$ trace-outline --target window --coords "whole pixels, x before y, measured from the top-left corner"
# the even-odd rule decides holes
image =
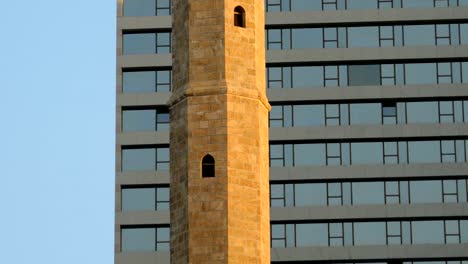
[[[269,123],[270,127],[289,127],[293,126],[292,121],[293,120],[292,113],[292,106],[285,106],[281,105],[277,106],[274,105],[269,113]]]
[[[213,157],[210,155],[208,154],[204,156],[202,160],[202,177],[215,177],[215,161]]]
[[[123,11],[123,16],[162,16],[171,14],[171,0],[124,0]]]
[[[397,122],[397,107],[396,102],[386,102],[382,103],[382,116],[383,124],[396,124]]]
[[[407,204],[430,203],[467,203],[467,190],[468,178],[448,179],[441,176],[437,178],[429,180],[421,180],[401,181],[395,180],[383,181],[348,181],[340,182],[288,183],[273,183],[270,185],[271,199],[271,207],[290,207],[313,206],[344,205],[387,204]]]
[[[156,70],[142,71],[125,70],[123,73],[123,93],[138,93],[161,92],[169,92],[171,89],[171,70],[161,69]]]
[[[122,211],[126,211],[163,210],[169,210],[169,187],[165,186],[147,186],[138,186],[134,187],[130,186],[124,186],[122,189]]]
[[[440,101],[439,104],[439,122],[444,123],[453,123],[455,120],[455,105],[453,101]]]
[[[312,28],[291,28],[293,27],[268,29],[266,31],[266,49],[279,49],[344,48],[377,47],[425,46],[455,45],[468,44],[466,29],[468,24],[420,24],[418,25],[391,25],[369,26],[334,27]]]
[[[336,126],[340,125],[340,105],[338,104],[329,104],[325,105],[325,125],[328,126]]]
[[[416,85],[446,83],[468,83],[468,62],[442,62],[436,63],[431,63],[382,64],[378,65],[367,65],[299,66],[267,67],[267,88],[314,88],[325,87],[348,86],[381,85]]]
[[[419,163],[442,163],[465,162],[466,158],[465,152],[466,148],[466,140],[455,140],[448,139],[444,140],[404,141],[395,142],[391,141],[387,142],[374,142],[308,143],[285,144],[275,143],[270,144],[270,167],[315,166],[323,166],[371,164],[384,164],[388,163],[392,164]]]
[[[246,19],[245,10],[240,6],[236,6],[234,10],[234,25],[238,27],[241,27],[245,28],[246,26]]]
[[[165,171],[169,170],[169,148],[165,147],[149,148],[129,148],[123,147],[122,152],[122,171],[144,171],[165,170]]]
[[[123,55],[140,54],[150,54],[155,53],[162,54],[166,54],[171,52],[171,32],[159,32],[155,33],[123,33]]]
[[[349,65],[348,68],[349,74],[348,78],[348,82],[350,86],[371,85],[380,85],[380,69],[379,65]]]
[[[169,247],[170,237],[169,227],[164,226],[150,227],[133,227],[130,226],[126,227],[122,227],[121,232],[121,243],[123,252],[131,252],[154,251],[169,251]]]
[[[154,251],[156,247],[155,239],[156,235],[156,228],[122,228],[121,232],[122,238],[122,252],[149,251]]]
[[[164,108],[158,108],[156,109],[126,109],[122,110],[122,132],[148,131],[156,131],[169,130],[169,116],[168,109]]]
[[[328,183],[327,186],[327,197],[328,205],[342,205],[343,203],[343,187],[342,183]]]
[[[463,243],[468,231],[466,227],[468,224],[468,220],[455,220],[402,221],[349,222],[319,223],[277,223],[271,224],[271,239],[273,248],[280,247],[299,247],[322,246],[337,246],[382,245],[400,244],[404,245],[417,244],[436,244]]]

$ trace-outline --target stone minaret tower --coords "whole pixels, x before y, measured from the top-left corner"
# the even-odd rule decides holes
[[[171,151],[171,263],[270,263],[269,182],[268,142],[268,112],[270,107],[266,97],[265,84],[264,17],[264,0],[173,0],[173,94],[169,102],[171,119],[170,145]]]

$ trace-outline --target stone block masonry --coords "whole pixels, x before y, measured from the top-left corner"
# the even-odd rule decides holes
[[[270,108],[265,94],[264,5],[262,0],[249,1],[197,0],[174,0],[173,5],[173,93],[169,102],[171,118],[170,142],[171,150],[171,263],[270,263],[269,184],[268,143],[268,112]],[[215,158],[215,177],[202,177],[201,161],[207,153]],[[245,27],[234,26],[234,10],[239,5],[245,12]]]

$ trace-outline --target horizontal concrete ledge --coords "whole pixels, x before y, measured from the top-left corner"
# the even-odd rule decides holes
[[[140,68],[163,67],[171,67],[172,63],[172,54],[143,54],[141,55],[129,55],[117,56],[117,63],[118,67],[125,68]]]
[[[396,23],[401,24],[423,22],[432,20],[445,21],[455,21],[468,18],[468,7],[457,7],[453,8],[400,8],[390,9],[358,10],[319,11],[287,12],[270,12],[266,13],[266,27],[272,27],[279,26],[283,27],[286,25],[293,26],[308,25],[341,24],[345,24],[349,26],[351,24],[381,24]]]
[[[396,204],[392,205],[369,205],[347,206],[321,206],[299,207],[270,208],[270,217],[272,222],[288,221],[289,222],[297,221],[316,222],[327,222],[331,220],[382,219],[422,218],[431,219],[453,217],[466,217],[468,214],[468,203],[461,203],[457,204],[454,203],[450,204],[423,204],[401,205]],[[163,224],[170,224],[170,219],[169,210],[162,211],[116,212],[116,225],[140,225]]]
[[[149,211],[127,212],[116,212],[116,218],[115,216],[116,225],[149,225],[166,224],[170,224],[170,217],[169,210],[162,211]]]
[[[290,167],[281,167],[283,168],[274,167],[270,168],[270,181],[313,181],[338,180],[375,179],[373,178],[390,179],[403,179],[411,177],[414,178],[435,177],[440,176],[448,177],[455,176],[466,176],[468,173],[468,163],[428,163],[426,164],[408,164],[364,165],[340,166],[328,166]]]
[[[413,100],[435,100],[435,98],[451,99],[458,100],[462,97],[468,98],[468,84],[430,84],[426,85],[412,85],[382,86],[362,86],[340,87],[293,88],[275,89],[267,89],[267,95],[270,103],[275,104],[282,102],[287,102],[287,104],[308,102],[313,103],[327,103],[323,101],[355,102],[372,101],[378,101],[382,99],[391,99],[404,101]],[[162,106],[166,106],[172,92],[157,92],[155,93],[117,93],[117,107],[121,107]]]
[[[170,264],[170,252],[121,252],[115,254],[115,264],[156,264],[154,263],[161,264]]]
[[[171,92],[157,92],[153,93],[117,93],[117,107],[121,107],[126,106],[130,107],[133,106],[139,107],[144,106],[166,106],[169,99],[171,95]]]
[[[468,203],[449,203],[445,204],[410,204],[374,205],[339,206],[321,206],[299,207],[271,208],[270,213],[271,221],[324,221],[345,219],[349,220],[366,218],[367,219],[412,218],[465,217],[468,215]]]
[[[163,184],[169,184],[170,180],[169,173],[168,171],[163,172],[157,171],[146,171],[142,172],[117,172],[116,177],[116,185],[142,185]]]
[[[280,128],[270,128],[269,137],[271,141],[286,141],[290,140],[321,141],[340,140],[357,139],[361,140],[407,138],[426,137],[428,138],[458,136],[464,136],[468,135],[468,124],[464,123],[440,123],[435,124],[417,124],[395,125],[360,125],[324,127],[302,127]]]
[[[468,244],[431,245],[403,245],[381,246],[365,246],[343,247],[314,247],[292,248],[275,248],[271,250],[271,258],[272,262],[287,261],[343,261],[349,262],[351,260],[371,260],[404,259],[412,260],[434,258],[455,258],[468,257]]]
[[[451,137],[468,135],[468,124],[464,123],[460,123],[450,124],[445,123],[441,124],[419,124],[397,125],[362,125],[344,126],[322,127],[303,127],[281,128],[270,128],[269,137],[271,141],[305,141],[312,142],[321,141],[319,142],[334,140],[353,140],[357,139],[361,140],[385,139],[408,138],[416,138],[423,137],[428,138]],[[169,144],[169,131],[156,131],[152,132],[132,132],[117,134],[117,141],[118,145],[148,145]]]
[[[169,131],[154,131],[152,132],[132,132],[117,134],[117,143],[120,145],[146,145],[169,144]]]
[[[468,246],[465,244],[454,244],[450,245],[409,245],[401,246],[397,245],[389,246],[367,246],[345,247],[317,247],[295,248],[277,248],[271,249],[271,258],[272,262],[289,261],[337,261],[395,259],[422,260],[430,258],[461,258],[468,257]],[[170,252],[121,252],[115,254],[115,264],[126,264],[130,263],[135,264],[170,264]]]
[[[340,62],[340,64],[362,62],[367,61],[371,62],[376,61],[409,61],[448,60],[468,58],[468,45],[462,45],[458,46],[426,46],[404,47],[381,47],[321,49],[301,49],[279,50],[267,50],[266,63],[268,65],[282,64],[307,65],[324,65],[328,63],[333,63]],[[127,68],[150,67],[172,67],[172,54],[142,54],[140,55],[123,55],[117,57],[118,67]]]
[[[323,49],[301,49],[279,50],[271,50],[267,51],[267,64],[316,64],[323,65],[329,62],[338,62],[343,65],[347,62],[366,61],[389,61],[404,60],[408,61],[438,59],[459,59],[468,57],[468,45],[463,45],[459,46],[426,46],[404,47],[349,48]]]
[[[420,178],[437,177],[441,176],[449,178],[449,177],[466,176],[468,173],[468,164],[464,163],[442,164],[438,163],[432,164],[410,164],[364,165],[342,166],[332,166],[328,167],[324,166],[296,167],[282,168],[274,167],[270,168],[270,181],[274,182],[283,181],[317,181],[336,180],[381,179],[391,179]],[[169,172],[149,171],[147,172],[117,172],[116,179],[116,185],[141,185],[164,184],[170,184],[170,179]]]
[[[272,89],[267,89],[267,94],[269,101],[273,104],[281,102],[288,102],[289,105],[292,102],[306,102],[327,103],[323,101],[375,101],[379,99],[393,99],[402,101],[427,99],[428,100],[435,100],[435,98],[453,98],[455,101],[461,97],[468,97],[468,84],[428,84],[426,85],[408,85],[386,86],[364,86],[336,87],[294,88]]]
[[[117,19],[117,24],[118,30],[126,30],[161,29],[170,29],[172,25],[171,26],[171,22],[172,16],[147,16],[141,17],[143,16],[134,17],[124,16],[118,16]]]

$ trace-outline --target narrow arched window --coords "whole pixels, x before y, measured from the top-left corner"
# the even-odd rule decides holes
[[[204,156],[202,160],[202,177],[215,177],[215,161],[213,157],[210,155],[208,154]]]
[[[236,6],[234,10],[234,25],[236,26],[245,28],[246,24],[245,20],[246,20],[245,14],[245,10],[240,6]]]

